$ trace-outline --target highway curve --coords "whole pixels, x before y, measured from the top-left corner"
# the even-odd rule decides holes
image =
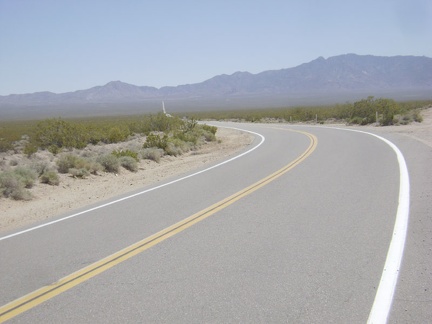
[[[380,138],[364,133],[313,126],[299,126],[260,124],[218,124],[255,131],[256,139],[246,154],[198,174],[186,174],[152,187],[114,198],[103,205],[94,205],[57,217],[58,222],[4,234],[0,241],[0,320],[10,319],[12,323],[115,323],[119,322],[166,323],[229,323],[236,322],[259,323],[366,323],[374,307],[382,313],[387,301],[376,301],[377,290],[382,278],[400,204],[400,167],[395,150]],[[425,216],[430,215],[431,175],[424,172],[432,153],[425,145],[393,134],[389,139],[398,146],[407,162],[411,197],[409,220],[404,256],[390,310],[371,319],[376,322],[425,322],[431,319],[431,221]]]

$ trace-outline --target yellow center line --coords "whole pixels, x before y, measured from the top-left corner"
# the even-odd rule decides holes
[[[310,144],[306,150],[298,157],[287,165],[277,171],[242,190],[181,221],[158,232],[107,257],[98,261],[67,276],[52,284],[39,289],[0,307],[0,323],[12,318],[44,302],[105,271],[167,239],[212,215],[266,185],[292,169],[306,159],[315,149],[317,145],[317,138],[313,135],[306,132],[294,130],[289,131],[297,132],[307,136],[310,140]]]

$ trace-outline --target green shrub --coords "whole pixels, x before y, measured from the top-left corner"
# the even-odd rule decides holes
[[[196,145],[198,144],[198,140],[200,136],[200,135],[199,131],[195,131],[197,130],[193,131],[183,132],[178,132],[174,133],[173,137],[180,140],[184,142],[188,142],[194,144],[192,145]]]
[[[184,132],[188,132],[193,131],[198,124],[198,123],[195,118],[192,118],[185,121],[183,121],[183,126],[182,124],[181,130]]]
[[[50,165],[47,161],[43,161],[39,160],[40,161],[35,161],[30,164],[30,168],[36,172],[38,176],[40,176],[46,171],[50,169]]]
[[[74,168],[70,168],[69,170],[69,174],[70,174],[75,178],[80,178],[85,179],[88,175],[89,177],[90,173],[87,169],[83,168],[78,168],[80,169]]]
[[[23,200],[27,201],[32,199],[32,196],[30,192],[23,187],[18,187],[17,189],[11,192],[10,197],[15,200]]]
[[[66,154],[62,156],[57,160],[58,171],[61,173],[71,173],[69,169],[75,169],[72,175],[78,177],[88,176],[88,173],[96,174],[106,168],[100,163],[91,159],[84,158],[73,154]],[[76,171],[78,170],[86,170],[84,171]]]
[[[360,125],[366,125],[370,123],[372,123],[372,122],[371,120],[367,118],[363,118],[360,123]]]
[[[57,160],[58,171],[61,173],[68,173],[70,168],[76,168],[79,162],[80,157],[77,156],[72,154],[66,154],[62,156]]]
[[[179,128],[181,126],[182,122],[181,120],[175,117],[171,118],[162,113],[158,113],[157,115],[151,115],[147,118],[149,118],[149,125],[150,131],[163,132],[169,132]]]
[[[185,153],[190,151],[190,150],[194,148],[195,145],[194,144],[190,142],[186,142],[178,138],[173,137],[173,138],[170,139],[169,144],[171,144],[181,150],[181,153]]]
[[[96,175],[99,172],[104,170],[104,167],[99,163],[95,161],[89,161],[88,168],[89,172]]]
[[[92,126],[87,128],[87,130],[89,138],[89,143],[95,145],[101,142],[108,142],[108,138],[105,135],[102,130],[98,129],[96,129]]]
[[[2,192],[2,193],[5,197],[9,197],[11,193],[19,187],[24,187],[20,180],[18,176],[11,171],[5,171],[7,172],[0,173],[0,188]]]
[[[364,118],[356,116],[357,117],[352,117],[354,118],[350,119],[350,123],[353,124],[357,124],[359,125],[363,123],[364,122]]]
[[[216,141],[216,137],[214,133],[209,131],[204,130],[202,134],[203,138],[204,136],[205,141],[209,142]]]
[[[53,170],[45,170],[40,177],[40,182],[43,183],[51,185],[59,185],[60,181],[60,179],[57,172]]]
[[[54,144],[49,146],[48,145],[47,150],[54,155],[56,155],[62,152],[62,148]]]
[[[6,152],[13,149],[13,146],[11,142],[6,140],[2,138],[0,138],[0,152]]]
[[[0,174],[0,190],[1,194],[5,197],[9,197],[15,200],[31,200],[31,195],[29,191],[25,189],[25,187],[21,177],[14,172],[8,171]]]
[[[177,156],[182,154],[183,153],[181,147],[177,146],[172,142],[168,142],[168,143],[165,149],[166,154],[170,155],[171,156]]]
[[[415,122],[419,122],[419,123],[423,122],[423,118],[419,110],[417,109],[413,111],[413,118]]]
[[[143,159],[147,159],[152,160],[158,163],[159,163],[161,158],[164,154],[164,152],[163,150],[158,148],[153,147],[151,148],[146,148],[141,151],[141,155]]]
[[[147,136],[146,141],[143,146],[143,148],[149,148],[154,147],[159,148],[165,150],[168,144],[168,135],[164,134],[165,135],[161,136],[157,134],[152,133]]]
[[[249,115],[245,117],[245,121],[255,123],[255,122],[259,122],[261,121],[261,117],[258,117],[253,115]]]
[[[88,159],[82,157],[78,157],[75,164],[75,168],[81,169],[82,168],[88,170],[90,170],[91,166],[91,161]]]
[[[120,164],[121,166],[128,170],[133,172],[137,172],[138,170],[138,165],[137,160],[130,156],[122,156],[119,158]]]
[[[115,150],[111,153],[115,156],[118,157],[118,158],[127,156],[132,158],[136,160],[137,162],[139,161],[138,154],[137,152],[132,151],[128,149],[124,150],[120,150],[120,151]]]
[[[117,126],[112,127],[108,132],[108,139],[110,143],[116,143],[121,142],[126,140],[131,133],[128,127],[124,125],[123,127]]]
[[[214,135],[215,135],[217,131],[217,127],[215,126],[210,126],[205,124],[201,126],[203,130],[207,131],[213,134]]]
[[[97,162],[101,164],[106,172],[119,173],[120,163],[119,159],[115,156],[111,154],[107,154],[100,156],[97,158]]]
[[[24,148],[23,153],[29,157],[38,151],[38,147],[35,144],[31,143],[27,143]]]
[[[83,148],[89,143],[89,137],[84,127],[80,125],[65,121],[59,118],[48,119],[38,123],[36,127],[36,141],[40,144],[42,148],[49,148],[50,152],[56,155],[55,151],[64,147],[69,148]]]
[[[354,103],[353,105],[352,112],[352,118],[356,118],[357,117],[361,119],[362,120],[358,123],[362,125],[363,125],[374,122],[375,120],[376,113],[376,109],[374,107],[374,97],[370,95],[367,99],[363,99]]]
[[[397,121],[394,120],[396,114],[400,113],[401,110],[397,103],[393,100],[391,99],[387,99],[381,98],[374,101],[374,107],[373,107],[378,113],[382,115],[382,117],[380,120],[380,124],[384,126],[395,124]]]
[[[417,122],[422,122],[423,120],[422,115],[421,117],[420,109],[414,109],[407,111],[401,116],[399,116],[399,123],[403,125],[406,125],[414,121]]]
[[[18,176],[21,182],[24,186],[26,188],[32,188],[36,179],[38,175],[37,175],[36,171],[26,167],[17,167],[13,172]]]

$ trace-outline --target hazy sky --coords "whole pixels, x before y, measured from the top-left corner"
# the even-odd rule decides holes
[[[385,56],[404,55],[432,56],[432,0],[215,0],[211,1],[201,0],[121,0],[0,0],[0,95],[42,91],[65,92],[88,88],[116,80],[138,85],[161,87],[200,82],[220,74],[231,74],[237,71],[257,72],[292,67],[313,60],[320,56],[327,57],[349,53]]]

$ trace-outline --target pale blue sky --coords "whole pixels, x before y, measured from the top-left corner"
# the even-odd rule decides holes
[[[258,72],[292,67],[313,60],[320,56],[327,57],[349,53],[385,56],[404,55],[432,56],[432,0],[285,0],[217,0],[213,1],[125,0],[0,0],[0,95],[49,91],[57,93],[85,89],[116,80],[142,86],[171,86],[200,82],[220,74],[231,74],[237,71]]]

